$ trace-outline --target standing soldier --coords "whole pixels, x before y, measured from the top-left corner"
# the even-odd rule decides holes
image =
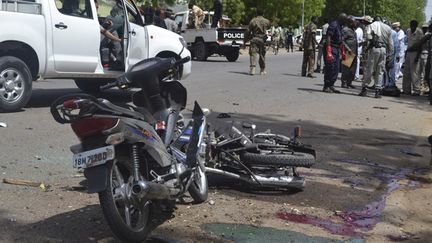
[[[259,60],[260,72],[261,76],[266,74],[265,67],[266,67],[265,63],[265,59],[266,49],[265,44],[267,37],[266,30],[270,28],[270,21],[263,17],[263,12],[261,9],[257,9],[257,17],[253,18],[250,22],[245,34],[245,38],[244,43],[250,40],[250,47],[249,51],[250,59],[250,75],[255,75],[256,59],[256,55],[259,54]]]
[[[421,41],[423,37],[423,32],[418,28],[418,23],[415,19],[410,22],[410,29],[407,30],[407,50],[404,68],[403,75],[403,93],[406,94],[416,96],[420,95],[420,86],[421,86],[419,65],[419,61],[421,50]]]
[[[373,79],[375,88],[375,98],[381,98],[381,95],[380,95],[383,84],[383,76],[387,58],[391,57],[393,53],[393,43],[391,35],[391,28],[387,25],[383,23],[381,17],[376,16],[374,22],[370,16],[365,16],[365,21],[371,24],[366,27],[366,31],[365,36],[368,43],[367,50],[368,48],[368,57],[366,69],[363,78],[362,86],[362,90],[359,94],[359,96],[367,96],[367,86]]]
[[[345,23],[347,16],[343,13],[339,15],[337,20],[330,22],[327,30],[326,37],[326,41],[324,44],[325,63],[324,70],[324,85],[323,92],[332,93],[341,93],[333,87],[337,79],[340,67],[340,51],[342,40],[342,33],[341,26]]]
[[[317,27],[318,17],[314,16],[311,17],[311,22],[306,26],[303,35],[303,50],[304,48],[302,67],[302,76],[306,76],[312,78],[316,78],[313,74],[314,70],[315,58],[315,51],[316,47],[318,44],[316,40],[316,31]]]

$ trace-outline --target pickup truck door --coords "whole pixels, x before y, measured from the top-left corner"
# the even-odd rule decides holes
[[[138,62],[148,57],[148,42],[146,34],[144,27],[144,23],[143,18],[140,13],[136,6],[132,0],[124,0],[125,8],[127,11],[127,20],[125,24],[125,28],[127,37],[124,42],[124,46],[126,51],[124,52],[125,56],[125,63],[126,71],[133,65]]]
[[[58,73],[71,73],[75,72],[82,73],[94,73],[98,65],[99,61],[100,29],[97,19],[94,0],[79,0],[75,1],[65,0],[49,0],[51,3],[51,22],[53,55],[55,70]]]

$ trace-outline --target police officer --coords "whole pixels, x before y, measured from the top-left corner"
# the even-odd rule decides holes
[[[325,58],[324,77],[324,85],[323,92],[332,93],[341,93],[333,87],[335,82],[336,82],[340,68],[340,59],[341,51],[340,51],[342,40],[342,36],[341,27],[346,21],[347,15],[343,13],[338,16],[337,20],[330,22],[327,30],[326,37],[326,41],[324,44],[324,54]]]
[[[303,53],[302,72],[302,76],[306,76],[312,78],[316,78],[313,74],[314,70],[315,59],[315,55],[316,47],[318,44],[316,40],[316,31],[317,27],[318,17],[314,16],[311,17],[311,22],[306,26],[303,35]]]
[[[256,60],[256,56],[258,53],[259,57],[260,74],[265,76],[266,72],[265,67],[266,67],[265,63],[265,59],[266,49],[265,44],[267,37],[266,30],[270,28],[270,21],[263,17],[263,10],[257,8],[257,16],[251,20],[245,34],[245,38],[244,43],[250,40],[250,47],[249,51],[250,59],[250,70],[249,75],[255,75]]]
[[[289,27],[288,31],[286,33],[286,49],[288,53],[290,48],[292,53],[293,51],[293,43],[294,33],[292,29],[292,27]]]

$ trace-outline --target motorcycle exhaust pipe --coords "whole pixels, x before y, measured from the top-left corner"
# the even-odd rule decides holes
[[[140,199],[145,198],[151,200],[170,199],[179,192],[179,190],[173,189],[165,185],[159,183],[148,181],[141,180],[137,182],[132,186],[132,195],[135,197]]]

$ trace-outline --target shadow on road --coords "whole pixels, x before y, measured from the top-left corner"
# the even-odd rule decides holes
[[[4,230],[0,236],[0,242],[75,242],[79,243],[86,242],[121,242],[114,238],[114,237],[106,223],[99,205],[90,205],[85,207],[56,215],[35,223],[28,224],[15,222],[5,217],[6,211],[0,211],[0,224]],[[178,241],[162,236],[154,235],[156,236],[150,236],[146,243],[175,243]]]
[[[251,75],[247,72],[233,71],[229,71],[229,73],[239,74],[243,75],[252,76],[254,75]]]

